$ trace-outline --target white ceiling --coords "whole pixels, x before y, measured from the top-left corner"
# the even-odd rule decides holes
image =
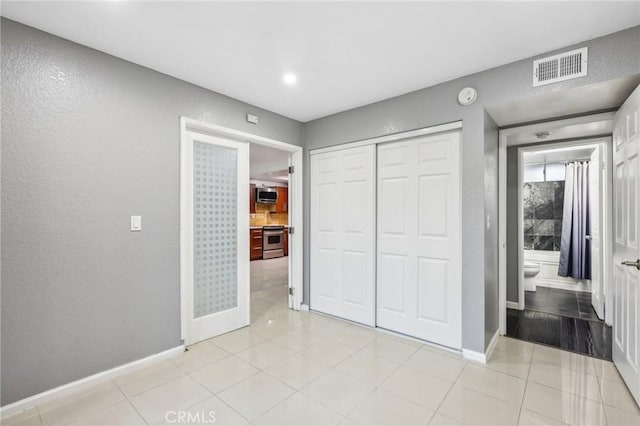
[[[2,1],[2,15],[9,18],[258,106],[304,122],[316,118],[391,97],[611,33],[640,23],[640,2],[405,2],[344,3],[328,2],[241,3],[237,2],[130,2],[126,1],[86,2],[20,2]],[[287,87],[281,80],[286,72],[297,73],[298,83]]]
[[[588,115],[533,124],[500,130],[500,134],[506,137],[507,146],[516,146],[540,144],[546,144],[553,142],[582,139],[599,138],[612,133],[614,112],[601,113]],[[546,134],[546,137],[539,137],[538,134]]]
[[[528,152],[524,153],[523,158],[524,164],[530,164],[553,163],[569,161],[576,161],[588,159],[596,148],[596,145],[586,145],[580,146],[566,148],[545,150],[543,151]]]

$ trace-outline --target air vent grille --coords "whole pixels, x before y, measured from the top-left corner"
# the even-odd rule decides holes
[[[533,64],[533,87],[549,84],[581,77],[587,75],[587,67],[588,47],[536,60]]]

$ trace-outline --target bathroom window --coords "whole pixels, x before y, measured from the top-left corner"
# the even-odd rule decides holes
[[[525,182],[523,188],[523,205],[524,215],[523,219],[524,231],[524,248],[529,250],[560,251],[564,197],[564,185],[565,167],[563,163],[525,166]]]

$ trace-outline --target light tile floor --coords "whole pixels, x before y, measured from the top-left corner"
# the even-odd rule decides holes
[[[277,425],[383,424],[404,425],[640,425],[640,410],[631,397],[612,363],[504,337],[500,339],[487,366],[465,361],[460,355],[314,313],[288,311],[286,304],[286,276],[281,273],[287,259],[273,259],[259,263],[252,262],[252,326],[192,346],[189,351],[175,358],[102,384],[92,389],[45,404],[3,420],[2,425],[122,425],[169,424],[236,425],[240,424]]]

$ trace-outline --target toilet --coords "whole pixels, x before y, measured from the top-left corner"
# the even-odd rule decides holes
[[[535,278],[539,274],[540,270],[540,264],[535,262],[525,261],[524,264],[524,283],[525,291],[536,291],[536,283]]]

